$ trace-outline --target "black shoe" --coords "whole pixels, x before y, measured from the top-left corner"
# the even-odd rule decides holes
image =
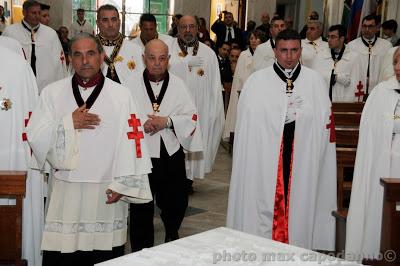
[[[193,195],[194,194],[194,190],[193,186],[189,186],[191,187],[188,187],[188,195]]]

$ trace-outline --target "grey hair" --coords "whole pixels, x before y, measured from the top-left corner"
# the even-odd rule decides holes
[[[98,38],[97,39],[94,35],[84,32],[80,33],[79,33],[70,40],[68,44],[68,50],[70,55],[72,55],[72,46],[76,41],[84,39],[89,39],[93,40],[96,44],[96,47],[99,53],[103,53],[104,51],[103,47],[100,42]]]
[[[32,7],[36,6],[40,6],[40,3],[38,1],[34,0],[28,0],[24,2],[23,5],[23,10],[26,11]]]
[[[394,62],[397,56],[400,52],[400,46],[398,47],[397,48],[394,53],[393,55],[393,59],[392,60],[394,66],[395,62]]]
[[[309,19],[308,24],[316,24],[317,25],[319,29],[323,29],[322,28],[323,25],[321,21],[317,20],[310,20]]]

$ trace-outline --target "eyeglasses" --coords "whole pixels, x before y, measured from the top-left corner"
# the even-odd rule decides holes
[[[188,24],[190,25],[181,25],[178,27],[182,30],[186,30],[187,29],[191,30],[196,28],[197,26],[193,24]]]

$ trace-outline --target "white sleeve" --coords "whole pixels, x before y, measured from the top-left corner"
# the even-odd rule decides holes
[[[129,203],[146,203],[152,201],[152,196],[149,184],[147,175],[134,175],[130,176],[124,176],[115,178],[113,182],[110,184],[108,188],[120,194],[125,195],[120,199]]]
[[[50,163],[52,167],[56,169],[69,170],[76,168],[79,154],[78,146],[77,144],[78,132],[74,128],[71,113],[59,119],[57,119],[52,111],[50,106],[46,101],[46,92],[40,98],[39,103],[33,112],[27,128],[27,136],[29,144],[32,148],[33,154],[37,164],[37,168],[43,169],[46,160]]]

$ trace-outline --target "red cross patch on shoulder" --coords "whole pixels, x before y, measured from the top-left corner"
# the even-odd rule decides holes
[[[140,139],[143,139],[144,137],[143,131],[139,131],[139,126],[141,126],[141,122],[140,119],[136,118],[136,115],[131,113],[130,118],[128,121],[129,126],[132,127],[132,132],[129,132],[127,133],[128,139],[132,139],[135,141],[136,151],[136,157],[138,158],[142,158],[141,146]]]

